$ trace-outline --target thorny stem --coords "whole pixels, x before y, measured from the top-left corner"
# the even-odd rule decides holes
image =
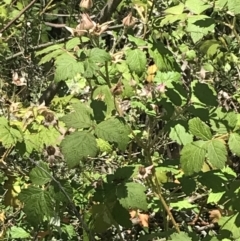
[[[93,241],[95,240],[90,230],[80,214],[77,209],[75,205],[60,183],[60,182],[55,179],[50,173],[40,166],[39,167],[38,163],[31,158],[29,158],[30,162],[31,162],[44,172],[57,184],[59,188],[66,198],[71,206],[76,216],[82,224],[83,228],[86,232],[87,233],[90,240]]]

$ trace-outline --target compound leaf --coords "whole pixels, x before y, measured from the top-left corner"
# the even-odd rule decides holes
[[[73,168],[74,166],[78,165],[81,160],[88,157],[88,156],[92,157],[96,156],[96,155],[98,151],[97,143],[95,137],[90,133],[86,131],[77,131],[65,137],[60,146],[63,154],[66,160],[67,164],[69,168]]]

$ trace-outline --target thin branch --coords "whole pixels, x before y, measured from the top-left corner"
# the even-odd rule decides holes
[[[24,14],[29,8],[30,10],[30,7],[38,0],[34,0],[31,2],[21,11],[20,12],[17,16],[5,25],[5,27],[2,27],[4,28],[0,30],[0,33],[2,33],[10,27],[16,20],[20,18],[22,14]]]

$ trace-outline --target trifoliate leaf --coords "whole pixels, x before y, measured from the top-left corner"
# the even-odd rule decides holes
[[[116,194],[118,199],[120,203],[124,208],[128,209],[132,208],[133,209],[140,209],[146,211],[147,211],[147,207],[148,205],[146,199],[146,193],[145,195],[146,188],[142,185],[138,183],[136,183],[130,182],[132,183],[127,183],[117,186]]]
[[[216,168],[221,169],[225,166],[225,162],[227,161],[227,151],[225,143],[223,140],[216,139],[208,142],[208,150],[207,157],[208,155],[208,160],[211,164],[212,166]]]
[[[198,172],[201,171],[203,165],[205,160],[206,152],[207,154],[206,146],[206,142],[202,141],[197,141],[190,144],[185,145],[182,150],[181,153],[181,159],[180,157],[181,166],[183,170],[186,175],[190,175],[194,173],[194,172]]]
[[[26,232],[23,228],[14,226],[12,228],[11,226],[10,232],[11,238],[14,239],[21,239],[30,238],[30,233]]]
[[[188,133],[185,129],[183,125],[178,124],[173,127],[171,127],[171,130],[169,136],[172,140],[177,142],[180,145],[185,145],[192,142],[193,140],[193,135]]]
[[[9,148],[11,145],[15,145],[17,142],[21,142],[23,138],[21,133],[17,128],[11,127],[8,123],[7,119],[3,117],[0,117],[0,141],[5,148]]]
[[[128,50],[126,54],[126,62],[128,65],[130,70],[134,72],[139,75],[141,75],[145,70],[147,62],[146,54],[141,50],[139,49],[136,49],[132,50]]]
[[[233,154],[234,154],[240,157],[240,147],[239,149],[240,143],[240,135],[236,133],[231,133],[228,141],[229,148]]]
[[[50,174],[51,176],[50,170],[47,164],[42,161],[40,161],[37,166],[32,169],[29,175],[30,178],[33,183],[34,184],[39,185],[43,185],[52,180]]]
[[[88,128],[92,126],[93,124],[93,122],[91,118],[92,111],[88,105],[81,103],[75,103],[74,105],[73,103],[74,112],[68,114],[62,117],[61,120],[62,121],[66,124],[67,127],[72,128],[80,129],[83,128]]]
[[[212,136],[210,128],[204,123],[200,120],[201,119],[197,117],[190,120],[189,121],[189,128],[192,134],[199,138],[203,140],[211,140]]]
[[[117,118],[110,118],[112,119],[108,119],[102,122],[96,126],[95,132],[98,137],[110,142],[117,143],[119,149],[124,150],[125,150],[126,147],[128,143],[129,139],[128,135],[130,134],[130,130],[126,124],[121,120]]]
[[[24,207],[23,209],[26,214],[29,221],[29,222],[35,226],[39,225],[43,220],[45,216],[49,218],[53,216],[54,212],[54,207],[53,202],[49,193],[49,192],[46,191],[40,188],[32,186],[29,187],[29,188],[22,190],[18,197],[24,203]]]
[[[65,137],[60,146],[63,154],[66,160],[67,164],[69,168],[72,168],[80,163],[81,160],[89,156],[91,157],[95,157],[98,151],[97,144],[95,137],[90,133],[86,131],[77,131]]]

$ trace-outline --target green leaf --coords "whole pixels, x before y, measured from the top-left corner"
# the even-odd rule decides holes
[[[96,204],[98,205],[93,205],[91,212],[93,217],[92,220],[93,220],[92,222],[93,228],[95,232],[101,233],[105,231],[114,223],[112,219],[112,217],[109,211],[110,211],[108,207],[105,206],[107,205],[101,204]]]
[[[15,128],[10,126],[8,123],[6,118],[2,117],[0,117],[0,141],[5,148],[9,148],[11,145],[15,145],[18,143],[16,142],[21,142],[23,139],[22,134],[19,130]]]
[[[93,62],[98,63],[105,63],[107,61],[111,61],[111,57],[110,54],[105,51],[105,50],[97,48],[92,48],[94,49],[90,49],[87,55],[89,56],[87,57],[93,61]]]
[[[55,80],[58,81],[65,80],[73,78],[79,73],[84,73],[83,64],[81,61],[77,62],[74,56],[64,53],[56,59],[55,64],[56,68],[55,75]]]
[[[229,148],[233,154],[234,154],[240,157],[240,147],[239,149],[240,143],[240,135],[237,133],[231,133],[228,141]]]
[[[57,183],[53,182],[51,184],[50,190],[52,191],[52,195],[57,202],[64,202],[68,203],[69,201],[68,199],[62,191]],[[63,189],[70,199],[73,199],[73,189],[71,185],[68,180],[60,180],[58,181]]]
[[[147,62],[146,55],[142,50],[138,49],[133,49],[135,50],[128,50],[126,53],[126,62],[128,65],[130,70],[134,72],[139,75],[140,75],[145,71]]]
[[[225,216],[227,217],[221,217],[218,223],[220,225],[221,229],[220,234],[222,230],[225,230],[232,233],[232,234],[231,238],[236,240],[240,238],[240,232],[239,221],[240,217],[238,212],[237,214],[233,215],[229,216],[231,217]]]
[[[39,131],[37,135],[38,135],[38,140],[40,143],[38,144],[42,143],[42,146],[47,145],[45,146],[53,145],[53,146],[57,144],[58,140],[58,139],[60,136],[59,130],[58,132],[55,127],[51,126],[49,127],[41,126],[38,131]]]
[[[86,131],[77,131],[65,137],[60,146],[63,154],[66,160],[67,164],[69,168],[72,168],[80,163],[81,160],[88,157],[95,157],[98,151],[97,144],[95,137],[90,133]]]
[[[192,241],[192,238],[188,236],[188,234],[184,232],[179,232],[181,233],[175,233],[170,236],[172,241]]]
[[[50,170],[47,164],[42,161],[41,160],[38,164],[38,166],[32,169],[29,175],[30,178],[33,183],[34,184],[39,185],[43,185],[51,181],[51,175]],[[44,170],[46,171],[43,171]]]
[[[53,202],[51,199],[50,193],[40,188],[32,186],[31,186],[26,189],[22,190],[18,197],[20,201],[24,202],[24,207],[23,209],[26,214],[29,221],[29,222],[35,226],[37,226],[43,221],[44,217],[51,218],[54,214],[54,207]]]
[[[197,117],[190,120],[189,121],[189,128],[192,134],[198,138],[202,139],[203,140],[210,140],[212,139],[212,135],[211,132],[210,127],[209,127],[204,123],[200,120],[201,119]]]
[[[123,206],[117,201],[114,206],[112,212],[113,219],[120,225],[125,228],[131,228],[132,226],[132,222],[130,220],[130,215],[128,211],[126,210],[128,209],[123,208]]]
[[[65,48],[68,50],[70,50],[74,48],[75,47],[80,44],[80,38],[79,37],[75,37],[75,38],[70,39],[66,44]]]
[[[62,121],[65,123],[68,128],[74,128],[79,129],[84,128],[88,128],[92,126],[94,122],[91,119],[92,111],[89,107],[89,106],[84,103],[81,103],[79,102],[72,105],[74,110],[75,111],[62,117],[61,120]]]
[[[86,60],[85,58],[84,65],[84,73],[83,73],[85,78],[92,78],[94,76],[95,72],[95,71],[99,69],[97,65],[93,59],[89,58],[87,58]]]
[[[207,154],[206,146],[206,142],[202,141],[197,141],[190,144],[185,145],[182,150],[181,152],[181,156],[180,160],[181,166],[183,170],[186,175],[190,175],[194,173],[194,172],[198,172],[201,171],[203,165],[205,160],[206,152]]]
[[[106,85],[100,85],[102,86],[98,86],[93,92],[93,99],[97,100],[101,100],[106,104],[107,108],[106,113],[103,114],[107,117],[111,116],[112,112],[115,108],[113,95],[112,94],[108,86]],[[95,114],[97,111],[97,110],[93,110]]]
[[[196,14],[200,14],[206,10],[212,7],[210,6],[212,5],[207,4],[202,0],[187,0],[185,3],[185,7],[186,7],[192,12]]]
[[[134,43],[138,46],[146,46],[147,44],[148,43],[141,38],[138,38],[131,35],[128,35],[128,37],[129,41]]]
[[[54,59],[58,56],[64,53],[64,50],[62,49],[58,49],[54,51],[51,51],[53,52],[47,54],[43,57],[41,59],[39,63],[39,65],[46,63],[52,60],[53,59]]]
[[[11,238],[14,239],[19,239],[19,238],[21,239],[30,238],[31,235],[22,228],[20,227],[13,226],[12,228],[11,226],[10,232]]]
[[[36,52],[36,56],[37,56],[48,53],[52,51],[57,50],[63,48],[64,44],[56,44],[51,46],[50,46],[41,50]]]
[[[117,143],[118,146],[120,150],[125,150],[129,141],[129,139],[128,135],[130,134],[130,130],[129,128],[121,119],[117,118],[110,118],[112,119],[108,119],[102,122],[96,126],[95,132],[98,137],[110,142]]]
[[[200,40],[210,32],[214,31],[215,23],[214,19],[211,18],[205,15],[191,15],[193,16],[188,16],[187,23],[187,29],[186,27],[187,32],[189,32],[194,43],[198,42]]]
[[[97,141],[97,145],[101,152],[105,152],[108,153],[112,152],[112,146],[106,141],[100,138],[97,138],[96,141]]]
[[[208,153],[207,151],[208,160],[212,165],[212,166],[216,168],[221,169],[224,167],[227,160],[227,149],[224,141],[222,140],[217,139],[213,140],[212,139],[209,143],[208,141]]]
[[[154,61],[159,71],[163,71],[161,72],[168,71],[181,72],[181,70],[175,58],[170,50],[166,48],[164,44],[158,41],[159,42],[152,41],[152,44],[150,41],[149,46],[149,54],[151,58],[153,58]]]
[[[235,14],[236,15],[240,14],[240,0],[228,0],[228,10]]]
[[[225,191],[223,192],[219,192],[213,193],[215,192],[210,192],[208,196],[207,203],[218,203],[222,197],[225,193]]]
[[[126,209],[132,208],[135,209],[140,209],[146,211],[147,211],[148,207],[147,208],[146,193],[145,195],[146,188],[142,185],[138,183],[136,183],[130,182],[132,183],[121,184],[118,186],[117,187],[116,194],[119,201],[122,206]]]
[[[173,200],[170,204],[172,208],[180,210],[178,209],[188,209],[197,207],[197,204],[193,204],[191,203],[186,199],[187,200],[183,200],[179,201],[180,200],[173,202]]]
[[[193,140],[193,135],[189,134],[185,129],[183,125],[178,124],[173,127],[171,127],[171,132],[170,130],[169,136],[172,140],[177,142],[180,145],[185,145],[192,142]]]
[[[173,7],[168,8],[165,10],[163,11],[168,14],[179,15],[183,13],[184,8],[184,4],[182,3],[179,4]]]

